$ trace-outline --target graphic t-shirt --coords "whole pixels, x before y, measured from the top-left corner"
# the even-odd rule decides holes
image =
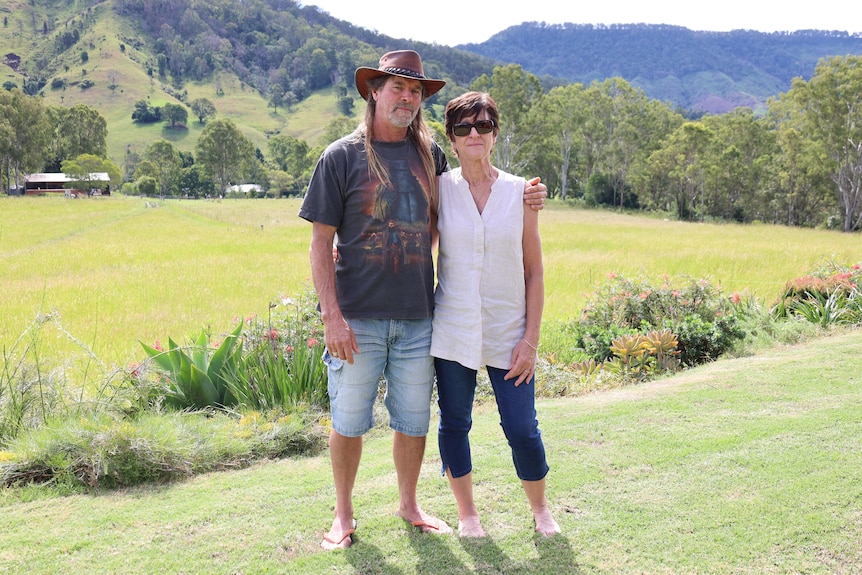
[[[390,185],[386,185],[369,173],[364,143],[348,136],[329,145],[319,159],[299,213],[303,219],[337,227],[336,291],[342,313],[346,318],[417,319],[431,317],[433,310],[433,270],[429,226],[429,208],[426,191],[430,186],[417,151],[411,142],[374,142],[378,153],[389,169]],[[434,143],[434,156],[438,175],[449,168],[443,151]]]

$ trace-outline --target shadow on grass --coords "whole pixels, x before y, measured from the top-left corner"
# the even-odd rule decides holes
[[[406,575],[408,574],[396,565],[390,564],[379,548],[369,542],[360,541],[354,534],[354,542],[349,548],[345,550],[347,560],[354,567],[357,574],[368,575]]]
[[[574,552],[568,539],[562,535],[546,537],[536,534],[534,538],[534,545],[538,554],[538,558],[519,562],[512,561],[497,545],[491,537],[480,539],[461,539],[461,546],[473,559],[476,573],[482,573],[506,575],[544,575],[553,574],[577,575],[582,572],[577,566]]]

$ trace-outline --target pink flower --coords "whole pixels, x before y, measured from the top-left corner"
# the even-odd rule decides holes
[[[276,329],[271,329],[268,335],[269,339],[272,340],[276,340],[278,337],[278,333]]]
[[[674,297],[678,297],[680,296],[680,292],[678,290],[674,290],[671,292]]]
[[[852,270],[856,271],[860,269],[860,264],[856,263],[858,264],[853,264],[851,267]]]
[[[641,292],[639,295],[640,299],[643,300],[647,299],[649,295],[649,293],[645,292]]]
[[[292,345],[287,345],[285,348],[285,352],[289,354],[292,353],[293,353],[294,349]]]
[[[131,376],[136,378],[140,376],[140,372],[139,370],[142,364],[138,363],[134,363],[129,366],[129,371]]]
[[[159,351],[164,351],[162,346],[161,345],[160,340],[156,339],[154,345],[154,349],[158,350]]]
[[[606,276],[609,277],[607,278],[612,280],[617,278],[617,274],[615,273],[610,273]]]
[[[731,297],[731,299],[732,303],[736,305],[740,302],[740,296],[738,292],[734,292]]]
[[[318,340],[314,338],[309,338],[307,341],[308,347],[311,348],[315,347],[318,343]]]

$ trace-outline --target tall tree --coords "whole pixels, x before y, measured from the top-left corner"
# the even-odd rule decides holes
[[[544,156],[553,167],[554,175],[550,178],[546,176],[545,182],[551,190],[551,180],[557,180],[560,196],[564,200],[568,197],[570,184],[569,178],[579,172],[580,156],[584,143],[581,129],[584,123],[585,108],[584,104],[585,92],[582,84],[573,84],[553,88],[542,100],[531,109],[532,123],[538,136],[531,141],[530,150],[533,156]]]
[[[693,220],[702,215],[700,208],[706,183],[706,165],[704,160],[714,137],[714,133],[701,122],[686,122],[671,134],[663,143],[662,147],[654,152],[649,159],[652,178],[658,184],[653,188],[658,191],[652,201],[656,208],[676,211],[677,217],[682,220]]]
[[[786,96],[796,102],[802,111],[807,129],[811,137],[822,142],[830,163],[831,177],[837,188],[843,220],[842,231],[849,232],[862,227],[862,56],[837,57],[821,60],[809,82],[797,77]]]
[[[500,115],[500,128],[493,154],[495,164],[505,171],[512,173],[520,172],[527,160],[521,153],[533,132],[527,127],[528,114],[531,108],[543,95],[541,83],[537,77],[524,71],[520,65],[511,64],[506,66],[496,66],[490,78],[485,75],[479,77],[472,85],[472,89],[489,92],[496,102]]]
[[[203,130],[197,142],[195,155],[197,162],[203,169],[207,176],[215,182],[218,194],[225,193],[232,182],[238,184],[240,179],[248,173],[256,160],[254,148],[251,142],[241,133],[230,119],[220,118],[209,123]]]
[[[0,91],[0,133],[6,137],[0,138],[0,160],[5,165],[9,182],[17,188],[21,186],[21,177],[26,174],[39,171],[42,167],[51,132],[51,127],[40,98],[32,98],[17,88],[10,91]]]
[[[815,226],[827,222],[829,212],[838,213],[837,199],[828,169],[829,162],[822,142],[808,137],[802,111],[787,97],[770,99],[767,120],[771,121],[776,141],[776,151],[771,164],[771,184],[767,192],[757,203],[755,217],[764,221],[792,226]]]
[[[149,144],[144,153],[144,158],[152,164],[156,172],[155,176],[159,184],[159,192],[162,197],[172,194],[172,191],[177,187],[181,172],[182,162],[181,158],[178,152],[170,142],[161,138]]]
[[[200,124],[204,124],[205,119],[216,115],[216,109],[213,103],[209,100],[205,98],[198,98],[190,102],[190,108],[198,119]]]

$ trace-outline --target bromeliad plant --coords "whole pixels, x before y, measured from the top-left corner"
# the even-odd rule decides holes
[[[182,347],[169,338],[168,350],[161,350],[160,346],[152,347],[142,342],[142,346],[166,382],[165,404],[180,409],[201,409],[209,407],[229,407],[236,404],[236,399],[228,383],[228,379],[236,373],[241,363],[242,351],[242,343],[240,336],[243,326],[241,322],[235,330],[212,350],[210,343],[210,335],[203,329],[192,344]]]

